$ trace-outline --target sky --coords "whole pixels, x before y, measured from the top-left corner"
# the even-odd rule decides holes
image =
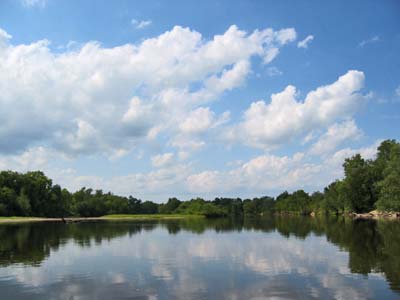
[[[161,203],[174,196],[184,200],[199,196],[208,199],[220,196],[236,197],[275,196],[285,190],[317,191],[343,175],[342,166],[344,159],[358,153],[367,159],[373,158],[380,141],[387,139],[400,139],[400,1],[392,1],[144,1],[0,0],[0,169],[20,171],[41,170],[55,182],[74,192],[84,186]]]

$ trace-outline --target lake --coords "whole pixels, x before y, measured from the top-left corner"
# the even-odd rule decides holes
[[[54,223],[4,224],[0,226],[0,299],[152,299],[315,299],[400,299],[400,221],[351,220],[342,218],[271,217],[267,218],[238,220],[222,219],[192,219],[161,221],[109,221],[72,224]]]

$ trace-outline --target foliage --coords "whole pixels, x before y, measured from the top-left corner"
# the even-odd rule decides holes
[[[376,204],[377,208],[383,211],[400,211],[400,143],[392,146],[390,153],[390,157],[385,168],[383,172],[384,176],[382,180],[378,182],[379,194],[379,198]]]

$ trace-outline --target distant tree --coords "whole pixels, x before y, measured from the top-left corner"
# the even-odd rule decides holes
[[[216,198],[211,202],[215,205],[223,209],[224,213],[225,214],[229,216],[238,216],[243,215],[243,203],[241,199],[239,198]]]
[[[159,213],[164,214],[169,214],[175,212],[175,211],[179,206],[181,203],[181,201],[174,197],[175,198],[169,198],[167,202],[168,203],[162,204],[159,207]]]
[[[51,216],[51,209],[49,212],[49,206],[48,206],[50,199],[52,184],[52,180],[45,176],[44,172],[38,171],[28,172],[23,175],[23,183],[24,191],[29,199],[32,212],[32,215],[37,216],[41,216],[45,217],[47,216]]]
[[[141,213],[144,214],[154,214],[158,212],[158,204],[155,203],[151,201],[146,201],[141,204]]]
[[[325,211],[330,212],[332,212],[338,214],[342,213],[347,210],[347,206],[341,190],[343,187],[343,182],[341,181],[336,181],[327,186],[324,190],[324,197],[322,207]]]
[[[140,199],[137,199],[131,196],[129,196],[128,199],[128,211],[126,211],[130,214],[138,214],[140,213],[141,201]]]
[[[25,189],[21,189],[20,195],[16,198],[16,204],[18,208],[17,211],[16,215],[25,216],[29,216],[31,213],[31,207],[29,199],[24,190]]]
[[[250,199],[245,199],[243,202],[243,211],[245,215],[252,216],[258,215],[257,204],[253,201]]]
[[[0,214],[4,216],[10,216],[17,215],[18,210],[17,201],[16,202],[17,196],[14,190],[8,187],[1,187],[0,190]]]
[[[314,212],[322,211],[324,208],[323,209],[324,194],[321,192],[317,191],[317,192],[312,193],[310,197],[310,210]]]
[[[400,144],[392,145],[389,160],[386,167],[384,171],[384,179],[378,183],[379,191],[379,198],[376,205],[379,210],[390,211],[400,211]]]
[[[360,212],[366,212],[372,210],[374,207],[374,203],[376,199],[374,184],[375,183],[373,174],[371,172],[372,168],[370,162],[363,159],[360,154],[357,154],[351,158],[346,159],[343,168],[344,166],[345,177],[343,181],[343,187],[340,191],[342,197],[343,196],[351,211]]]

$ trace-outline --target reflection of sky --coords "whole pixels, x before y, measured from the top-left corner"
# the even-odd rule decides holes
[[[245,231],[241,232],[219,233],[208,231],[201,235],[184,232],[174,235],[169,235],[166,229],[160,227],[150,232],[146,231],[131,236],[127,235],[84,248],[70,241],[49,256],[39,267],[26,267],[15,265],[0,269],[0,291],[10,299],[109,299],[113,298],[158,299],[268,299],[326,298],[333,299],[359,299],[372,298],[393,299],[397,296],[390,291],[383,277],[379,274],[367,277],[350,273],[348,266],[348,254],[326,241],[325,237],[311,235],[304,240],[283,237],[276,232],[268,233]]]

